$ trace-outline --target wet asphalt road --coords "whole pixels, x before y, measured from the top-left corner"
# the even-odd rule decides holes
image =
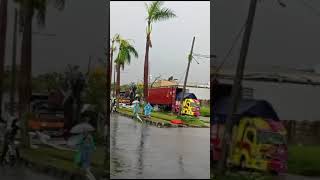
[[[210,157],[209,150],[210,146],[209,137],[209,128],[159,128],[149,125],[142,124],[126,117],[116,115],[112,115],[111,120],[110,136],[111,174],[111,179],[126,178],[139,178],[143,179],[150,178],[170,178],[179,179],[183,178],[202,179],[210,179]]]
[[[32,171],[32,170],[22,166],[8,167],[10,166],[0,166],[0,179],[3,180],[59,180],[59,179],[51,177],[52,176],[41,174],[37,172]]]

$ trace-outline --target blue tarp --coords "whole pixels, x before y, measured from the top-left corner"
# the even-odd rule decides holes
[[[194,95],[196,94],[190,93],[185,93],[184,98],[184,99],[187,98],[193,99],[197,99],[198,98]],[[180,101],[182,96],[182,92],[179,92],[176,96],[176,100]]]
[[[255,117],[260,117],[264,118],[271,119],[278,121],[279,119],[277,114],[270,103],[264,100],[246,99],[241,99],[240,101],[236,112],[235,121],[239,120],[239,118],[244,116]],[[229,97],[223,97],[214,102],[213,112],[214,118],[212,119],[213,123],[220,122],[224,122],[226,119],[228,111],[230,107],[231,98]]]

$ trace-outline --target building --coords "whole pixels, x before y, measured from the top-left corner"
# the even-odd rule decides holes
[[[295,120],[300,121],[304,120],[313,121],[320,121],[320,113],[319,109],[320,95],[319,96],[320,88],[320,74],[313,72],[308,72],[300,70],[277,67],[255,66],[248,66],[245,70],[243,81],[243,87],[251,88],[253,91],[253,98],[266,100],[271,103],[278,114],[280,119],[285,120]],[[219,81],[225,83],[232,84],[235,68],[233,67],[224,67],[220,72],[218,76]],[[210,71],[214,73],[214,70]]]

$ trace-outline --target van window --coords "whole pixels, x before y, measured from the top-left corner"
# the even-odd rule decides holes
[[[254,133],[252,131],[248,131],[247,134],[247,139],[251,142],[255,141],[254,140]]]

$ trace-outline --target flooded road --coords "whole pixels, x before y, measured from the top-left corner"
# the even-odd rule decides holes
[[[188,178],[199,179],[210,179],[210,157],[209,150],[210,146],[209,137],[209,128],[158,128],[153,126],[142,124],[125,117],[117,115],[112,115],[111,118],[110,136],[111,179],[126,178],[159,178],[184,179]]]

